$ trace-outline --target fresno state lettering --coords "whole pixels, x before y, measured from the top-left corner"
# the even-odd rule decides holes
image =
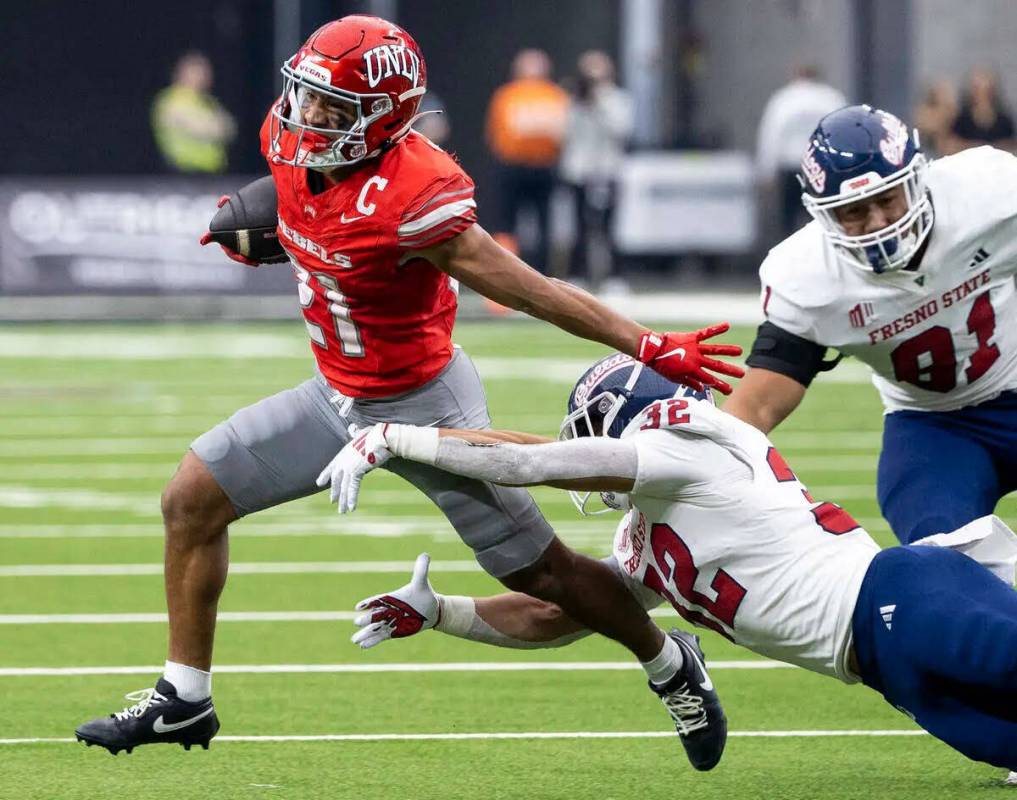
[[[262,146],[277,185],[280,240],[288,253],[297,279],[298,297],[319,370],[330,385],[349,397],[384,397],[411,391],[437,375],[452,357],[451,335],[457,304],[457,285],[447,275],[413,252],[446,242],[476,222],[473,182],[449,155],[413,131],[382,155],[368,162],[340,182],[315,195],[308,186],[308,170],[272,160],[266,123],[262,130]]]

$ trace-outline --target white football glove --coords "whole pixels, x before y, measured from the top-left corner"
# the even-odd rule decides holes
[[[364,475],[386,463],[392,456],[385,439],[385,432],[389,423],[378,423],[368,429],[358,432],[321,472],[316,480],[316,484],[322,488],[327,484],[331,484],[330,502],[338,504],[338,513],[352,512],[356,508],[360,485]]]
[[[390,593],[377,595],[361,600],[355,607],[357,611],[370,610],[354,619],[354,624],[361,628],[351,637],[351,641],[364,649],[370,648],[390,638],[401,638],[411,636],[434,626],[438,620],[439,604],[437,596],[429,583],[428,574],[430,559],[429,554],[423,553],[417,557],[410,583]]]

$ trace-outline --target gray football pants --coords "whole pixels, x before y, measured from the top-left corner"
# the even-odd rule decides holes
[[[347,427],[352,423],[362,428],[381,422],[475,429],[490,427],[485,392],[475,368],[468,356],[457,348],[450,363],[439,375],[420,388],[402,395],[379,399],[350,399],[336,392],[319,376],[240,410],[193,442],[191,448],[227,495],[239,517],[320,491],[314,481],[322,469],[351,438]],[[510,488],[453,475],[430,466],[394,458],[383,467],[410,481],[441,509],[464,542],[473,550],[479,564],[493,577],[503,577],[536,562],[555,535],[526,489]]]

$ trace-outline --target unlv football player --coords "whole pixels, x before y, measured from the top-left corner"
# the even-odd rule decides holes
[[[460,282],[492,300],[638,358],[672,380],[729,391],[728,385],[705,369],[740,377],[740,368],[709,357],[740,354],[738,346],[699,344],[727,328],[720,324],[693,334],[655,333],[605,307],[590,295],[560,281],[546,279],[493,242],[476,221],[473,182],[450,156],[411,129],[426,87],[426,67],[419,47],[403,29],[374,16],[349,16],[322,26],[283,66],[284,88],[265,120],[260,140],[278,192],[278,234],[296,273],[299,298],[317,365],[317,374],[300,385],[245,408],[194,441],[161,499],[166,533],[165,577],[169,618],[169,651],[164,676],[124,711],[86,723],[77,730],[78,738],[114,751],[154,742],[207,745],[219,727],[211,701],[210,670],[217,602],[227,574],[227,524],[241,517],[317,491],[317,474],[350,439],[352,429],[381,421],[480,429],[490,424],[483,388],[471,360],[450,342]],[[642,661],[654,686],[666,686],[682,666],[682,649],[659,632],[616,575],[603,564],[571,552],[557,538],[526,491],[459,477],[407,460],[395,460],[386,467],[410,481],[440,507],[484,568],[508,587],[558,604],[583,625],[621,641]],[[716,763],[723,739],[702,729],[682,738],[695,763]]]

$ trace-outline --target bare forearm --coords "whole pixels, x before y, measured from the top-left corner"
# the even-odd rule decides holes
[[[486,598],[473,598],[439,595],[442,616],[435,629],[447,634],[491,645],[514,649],[536,649],[562,647],[588,635],[590,631],[569,617],[555,604],[542,601],[521,593],[512,592]]]
[[[475,225],[449,242],[432,250],[422,251],[421,255],[476,292],[501,304],[548,322],[579,337],[602,343],[616,350],[632,355],[636,355],[640,338],[647,328],[613,311],[587,292],[562,281],[546,278],[499,245],[479,226]]]
[[[604,344],[613,349],[633,356],[637,354],[640,339],[649,329],[612,310],[588,292],[568,283],[553,278],[544,280],[543,291],[535,293],[528,301],[528,306],[520,309],[536,318],[544,320],[574,335]]]

